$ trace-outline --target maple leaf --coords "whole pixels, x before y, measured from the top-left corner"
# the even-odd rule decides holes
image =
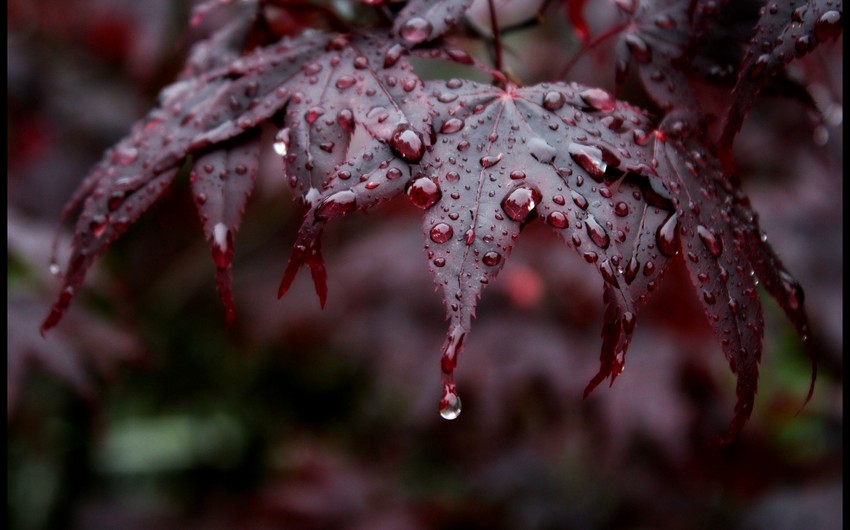
[[[415,205],[425,210],[424,229],[430,265],[438,286],[442,289],[451,325],[441,355],[444,388],[441,409],[445,417],[455,417],[461,408],[452,376],[482,290],[501,270],[524,224],[536,218],[544,219],[564,240],[599,270],[606,285],[605,299],[609,306],[605,321],[601,368],[586,392],[609,375],[613,378],[621,371],[639,305],[644,302],[665,269],[669,257],[656,250],[657,232],[669,221],[671,204],[652,185],[646,174],[651,173],[651,153],[647,148],[650,125],[646,117],[601,90],[562,84],[501,88],[456,80],[427,83],[434,111],[442,119],[432,147],[411,161],[396,152],[386,159],[358,161],[343,173],[363,175],[354,185],[346,184],[355,179],[333,179],[305,217],[279,292],[285,293],[302,263],[309,263],[321,301],[324,297],[324,268],[318,256],[321,231],[327,221],[405,193]],[[411,176],[403,162],[418,162]]]
[[[784,268],[762,235],[748,200],[735,181],[726,177],[721,162],[692,137],[661,134],[655,135],[654,148],[658,174],[671,194],[676,210],[667,244],[672,252],[681,252],[692,284],[697,291],[709,323],[719,337],[722,348],[732,371],[737,377],[737,399],[733,419],[725,436],[716,440],[720,443],[728,443],[735,437],[751,414],[757,387],[758,370],[763,348],[764,320],[756,286],[758,277],[784,310],[804,340],[808,339],[809,329],[800,286]],[[816,362],[812,356],[812,385],[816,374]],[[806,399],[811,398],[812,386]]]
[[[735,137],[740,129],[759,92],[792,61],[809,53],[821,43],[838,38],[842,30],[843,2],[839,0],[790,0],[782,2],[771,2],[762,9],[755,35],[740,67],[738,79],[732,95],[733,102],[727,114],[719,142],[720,147],[726,151],[730,150]]]
[[[394,20],[393,32],[399,35],[409,44],[413,45],[437,38],[445,33],[460,21],[473,0],[410,0]]]

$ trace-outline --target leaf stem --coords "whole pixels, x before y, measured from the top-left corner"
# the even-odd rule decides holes
[[[585,54],[593,49],[604,41],[620,32],[628,25],[624,23],[610,29],[582,45],[578,52],[568,61],[557,76],[555,80],[563,80],[564,78],[575,65]]]
[[[496,12],[494,4],[494,0],[488,0],[491,26],[493,34],[494,56],[494,65],[495,69],[501,72],[503,69],[503,55],[500,36],[500,33],[498,25]]]

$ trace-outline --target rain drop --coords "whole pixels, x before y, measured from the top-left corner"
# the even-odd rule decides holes
[[[344,90],[349,88],[355,84],[356,84],[356,80],[353,76],[349,75],[343,75],[335,81],[335,86],[340,90]]]
[[[697,228],[697,234],[702,242],[712,255],[716,257],[720,255],[723,249],[721,240],[716,237],[709,229],[704,226],[700,225]]]
[[[577,163],[596,181],[601,182],[605,174],[607,168],[607,164],[603,159],[603,154],[601,150],[597,148],[581,144],[571,143],[568,148],[568,151],[573,160]]]
[[[656,237],[658,248],[662,253],[668,256],[674,256],[678,251],[678,223],[677,214],[673,213],[657,230]]]
[[[398,61],[403,53],[404,53],[405,49],[401,44],[395,44],[386,51],[384,58],[384,68],[389,68],[395,65]]]
[[[351,190],[344,190],[335,193],[324,199],[315,211],[315,218],[327,220],[340,217],[353,211],[356,209],[356,194]]]
[[[407,189],[407,195],[413,204],[420,208],[425,209],[439,201],[442,195],[441,190],[437,182],[428,177],[422,176],[413,181]]]
[[[614,212],[617,216],[624,217],[629,214],[629,207],[626,202],[620,201],[615,204],[614,208]]]
[[[454,235],[453,228],[449,225],[445,223],[441,222],[434,225],[431,229],[429,234],[431,240],[437,243],[445,243],[449,241]]]
[[[589,88],[579,93],[579,96],[591,107],[599,111],[608,112],[615,110],[616,102],[610,94],[604,90],[596,88]]]
[[[637,35],[633,33],[626,34],[625,41],[627,46],[632,56],[640,63],[648,63],[651,59],[651,51],[645,41]]]
[[[451,118],[442,124],[440,132],[446,134],[452,134],[457,132],[464,127],[464,121],[460,119],[456,118]]]
[[[485,156],[480,159],[480,163],[483,168],[489,168],[496,165],[501,161],[503,155],[501,152],[495,156]]]
[[[432,34],[432,26],[430,22],[420,17],[413,17],[404,23],[400,29],[399,33],[405,40],[413,44],[419,43],[427,39]]]
[[[500,253],[493,251],[491,251],[484,254],[482,261],[485,265],[490,266],[494,266],[500,263],[502,257]]]
[[[831,10],[824,13],[817,21],[815,25],[815,34],[818,39],[822,41],[838,37],[841,33],[841,13],[835,10]]]
[[[453,420],[460,416],[462,406],[461,399],[452,385],[445,388],[439,407],[441,417],[447,420]]]
[[[556,228],[561,229],[567,228],[569,225],[567,216],[562,212],[558,211],[554,211],[549,214],[546,219],[546,222],[550,225]]]
[[[530,154],[539,162],[545,164],[551,163],[554,159],[558,151],[542,138],[538,136],[531,139],[527,142],[527,147]]]
[[[604,229],[592,216],[588,216],[585,222],[585,227],[588,235],[596,246],[602,249],[607,249],[610,244],[610,237]]]
[[[390,145],[393,150],[406,161],[414,163],[418,163],[423,157],[425,149],[421,138],[417,132],[407,123],[403,123],[397,126],[390,139]]]
[[[542,104],[544,108],[551,111],[555,111],[561,108],[565,105],[566,101],[564,96],[561,92],[553,91],[548,91],[544,96]]]
[[[502,201],[501,204],[502,208],[508,216],[515,221],[520,222],[524,221],[539,202],[542,197],[541,193],[535,188],[523,185],[512,190]]]

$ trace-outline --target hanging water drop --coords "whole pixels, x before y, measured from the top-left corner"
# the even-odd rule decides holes
[[[439,409],[441,417],[447,420],[453,420],[460,416],[462,408],[461,400],[454,387],[454,385],[446,385],[444,389],[443,395],[439,405]]]

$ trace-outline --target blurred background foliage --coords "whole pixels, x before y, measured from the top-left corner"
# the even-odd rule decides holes
[[[186,182],[181,181],[103,256],[65,320],[44,339],[37,329],[59,287],[48,271],[51,242],[63,203],[100,155],[155,103],[157,91],[177,74],[189,45],[217,25],[216,16],[186,32],[190,3],[170,0],[12,0],[7,7],[8,291],[8,527],[18,530],[65,529],[233,528],[542,529],[838,529],[842,522],[842,189],[841,39],[793,66],[828,119],[820,121],[795,100],[765,99],[756,106],[736,144],[738,167],[773,245],[805,289],[822,366],[813,400],[797,415],[811,376],[798,339],[776,305],[765,297],[766,345],[756,411],[737,441],[723,448],[705,444],[731,420],[735,382],[676,262],[638,325],[624,375],[582,401],[582,390],[597,369],[602,309],[599,277],[541,226],[530,225],[496,283],[484,294],[458,375],[465,413],[453,423],[440,419],[438,354],[444,331],[443,308],[427,272],[418,211],[403,199],[329,227],[324,237],[331,295],[321,312],[306,273],[282,301],[276,299],[277,285],[301,216],[270,149],[238,239],[234,263],[235,325],[227,329],[214,285],[214,270]],[[579,48],[557,4],[541,24],[505,34],[507,68],[529,84],[550,78]],[[575,66],[569,79],[611,89],[613,76],[602,45]],[[424,61],[420,74],[435,77],[467,75]],[[487,47],[470,39],[458,42],[483,58]],[[644,103],[633,83],[619,96]],[[588,18],[604,27],[604,9]]]

